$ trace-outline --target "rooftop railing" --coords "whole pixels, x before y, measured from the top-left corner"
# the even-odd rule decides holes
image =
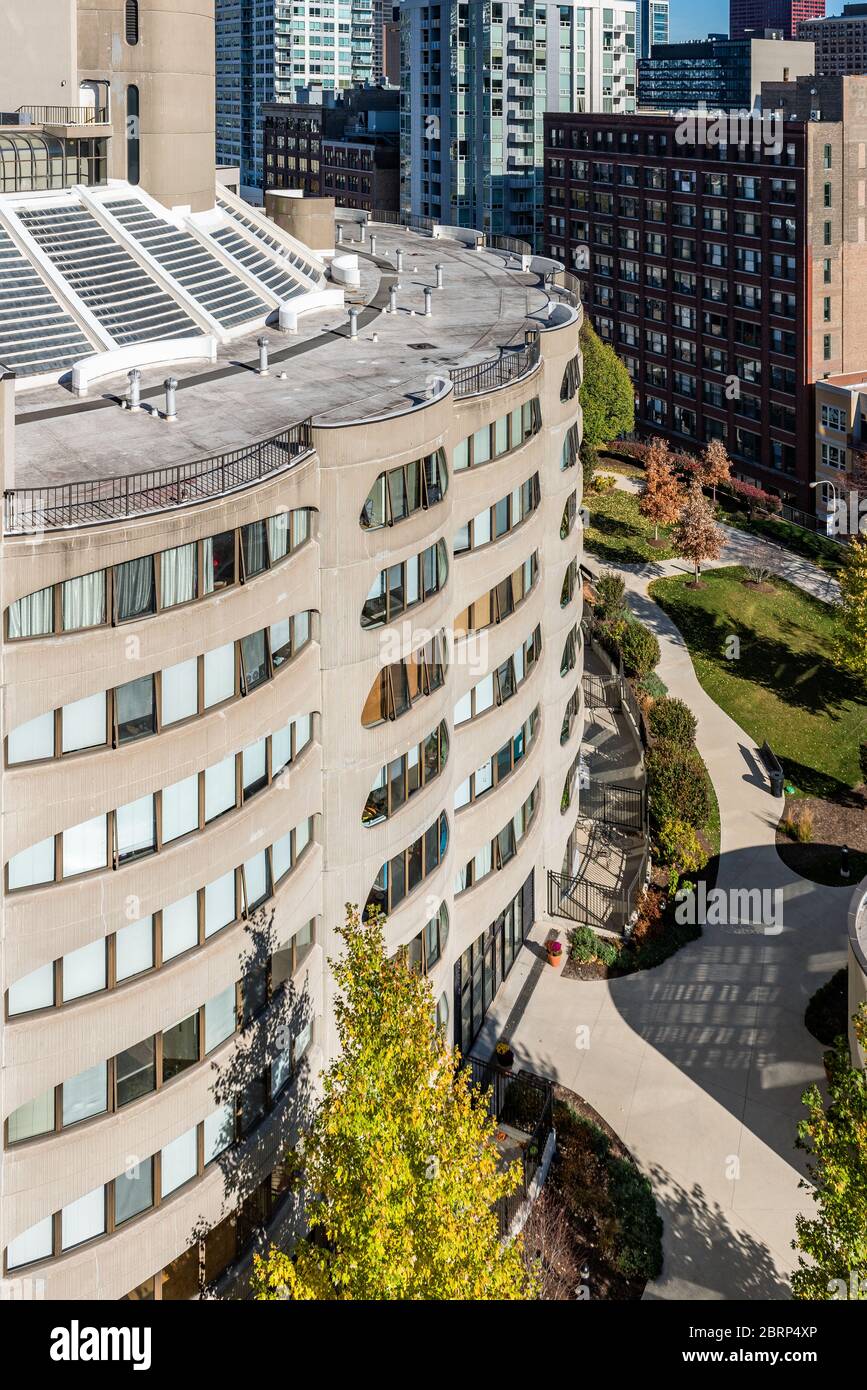
[[[535,368],[540,360],[540,342],[538,333],[528,329],[525,345],[520,348],[501,348],[498,356],[481,363],[451,369],[450,375],[456,399],[461,399],[499,388],[520,378]]]
[[[18,108],[18,117],[28,117],[34,123],[61,125],[108,124],[108,112],[106,107],[46,105],[26,105]]]
[[[4,532],[8,535],[23,535],[125,520],[233,493],[293,466],[313,449],[311,422],[308,418],[269,438],[234,451],[170,467],[108,478],[82,481],[41,488],[9,490],[4,493]]]

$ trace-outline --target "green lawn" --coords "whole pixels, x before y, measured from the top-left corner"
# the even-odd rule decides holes
[[[669,544],[653,545],[654,526],[638,511],[638,498],[634,495],[617,489],[608,493],[598,494],[588,491],[583,500],[590,514],[590,523],[584,534],[584,548],[604,562],[614,564],[635,564],[672,558],[678,552]],[[667,539],[667,528],[660,528],[660,540]]]
[[[724,501],[718,509],[718,520],[724,523],[749,533],[766,538],[809,560],[818,567],[834,575],[841,568],[844,549],[841,544],[825,536],[813,533],[777,518],[769,517],[755,517],[750,519],[745,512],[726,506]]]
[[[746,571],[737,566],[706,572],[700,589],[691,588],[688,576],[655,580],[648,591],[681,630],[687,643],[697,675],[705,691],[760,745],[766,739],[782,762],[787,781],[803,794],[835,797],[859,783],[858,745],[867,735],[867,705],[862,684],[832,664],[833,609],[781,579],[773,578],[774,593],[763,593],[743,586]],[[740,656],[729,661],[724,653],[728,638],[739,638]]]

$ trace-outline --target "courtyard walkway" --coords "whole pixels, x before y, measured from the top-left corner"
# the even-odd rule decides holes
[[[720,889],[778,889],[782,906],[782,927],[706,926],[702,935],[657,969],[609,982],[570,981],[545,963],[543,941],[553,925],[564,939],[569,924],[541,917],[492,1008],[474,1053],[487,1058],[498,1036],[510,1038],[517,1061],[583,1095],[619,1133],[651,1180],[663,1219],[665,1264],[661,1278],[648,1287],[645,1298],[763,1299],[788,1298],[795,1211],[813,1209],[809,1195],[797,1186],[803,1170],[794,1142],[804,1087],[823,1078],[822,1047],[804,1030],[803,1013],[811,993],[845,961],[846,911],[851,888],[821,888],[790,873],[776,854],[774,837],[780,802],[773,800],[750,738],[703,692],[678,629],[646,594],[648,579],[678,569],[677,561],[641,573],[623,569],[630,606],[658,636],[663,656],[657,671],[671,693],[687,702],[698,718],[697,742],[715,786],[721,813]]]

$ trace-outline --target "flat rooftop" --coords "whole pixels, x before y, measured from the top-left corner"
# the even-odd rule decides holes
[[[526,328],[545,323],[549,298],[536,274],[509,267],[507,254],[490,250],[478,252],[455,241],[431,238],[399,227],[377,226],[375,263],[369,256],[369,239],[358,247],[345,240],[342,250],[360,252],[361,290],[347,291],[347,307],[304,316],[295,335],[268,328],[270,375],[257,375],[257,332],[220,347],[216,365],[142,369],[142,411],[134,414],[119,408],[128,386],[126,373],[98,384],[86,401],[78,401],[64,385],[53,385],[17,393],[14,488],[34,488],[104,478],[184,463],[249,446],[311,416],[315,424],[339,424],[402,412],[426,397],[437,377],[448,377],[449,369],[494,358],[501,349],[524,346]],[[170,373],[178,379],[177,420],[169,424],[162,418],[164,378]],[[357,342],[348,338],[347,309],[353,303],[360,308]],[[390,285],[398,283],[396,315],[385,313]],[[424,286],[433,287],[432,318],[424,318]],[[403,270],[398,277],[394,269],[396,248],[403,249]],[[443,289],[435,288],[437,263],[443,266]]]

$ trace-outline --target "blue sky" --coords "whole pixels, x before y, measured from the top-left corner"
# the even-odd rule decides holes
[[[705,37],[708,32],[728,32],[728,0],[671,0],[670,9],[671,13],[670,26],[672,40]],[[843,0],[826,0],[826,14],[838,14],[842,12]]]

